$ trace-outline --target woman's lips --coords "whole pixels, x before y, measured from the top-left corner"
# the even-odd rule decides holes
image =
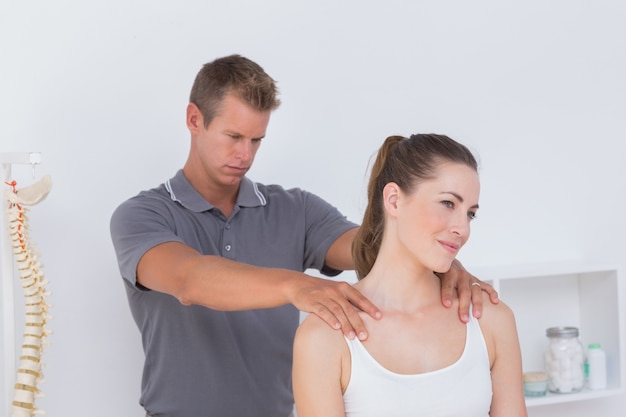
[[[460,245],[453,242],[443,241],[440,240],[439,242],[445,250],[455,255],[459,251]]]

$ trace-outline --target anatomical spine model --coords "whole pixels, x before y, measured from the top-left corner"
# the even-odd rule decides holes
[[[48,311],[49,306],[46,302],[46,298],[49,294],[44,287],[48,282],[44,278],[43,272],[37,254],[29,240],[26,207],[37,204],[46,197],[51,187],[50,177],[44,176],[41,180],[27,187],[16,189],[16,182],[6,183],[11,186],[13,190],[6,190],[6,197],[9,201],[8,214],[9,233],[24,295],[25,303],[25,328],[16,379],[14,399],[12,403],[12,417],[31,417],[37,414],[44,414],[35,407],[35,398],[41,396],[37,384],[43,381],[42,374],[43,364],[41,357],[44,348],[47,344],[47,337],[51,332],[45,327],[50,318]]]

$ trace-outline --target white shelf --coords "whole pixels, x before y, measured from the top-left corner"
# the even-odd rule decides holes
[[[562,394],[549,394],[545,397],[526,398],[527,407],[593,399],[622,394],[626,391],[625,311],[624,283],[620,281],[620,269],[617,265],[597,264],[578,262],[553,263],[480,267],[467,266],[468,271],[482,280],[492,284],[504,302],[511,307],[515,315],[519,334],[524,372],[543,370],[543,353],[548,341],[545,332],[548,327],[567,326],[579,327],[579,338],[585,347],[590,343],[601,343],[607,354],[607,369],[608,389],[592,391],[586,389],[578,393]]]
[[[571,394],[555,394],[549,393],[544,397],[526,398],[526,404],[528,408],[537,406],[566,403],[569,402],[580,401],[603,398],[615,395],[619,395],[624,393],[624,389],[609,389],[592,391],[585,389],[583,391]]]

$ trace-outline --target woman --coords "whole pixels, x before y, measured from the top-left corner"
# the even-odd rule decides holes
[[[478,209],[479,185],[476,160],[466,147],[445,136],[431,134],[387,138],[380,150],[372,170],[368,191],[368,204],[362,224],[352,247],[359,281],[354,285],[381,309],[383,318],[377,321],[361,313],[370,334],[366,341],[349,340],[312,314],[307,317],[297,331],[294,349],[293,385],[298,417],[371,416],[527,416],[523,394],[521,358],[514,316],[504,303],[485,303],[480,323],[470,315],[470,323],[459,322],[454,309],[445,308],[441,303],[441,285],[436,273],[447,271],[470,235],[470,224]]]

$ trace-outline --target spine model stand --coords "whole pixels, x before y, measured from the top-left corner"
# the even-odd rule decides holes
[[[29,240],[28,219],[26,215],[27,206],[35,205],[46,197],[51,187],[50,177],[44,176],[40,181],[22,189],[16,189],[16,182],[6,183],[13,189],[5,191],[9,203],[8,212],[9,234],[25,300],[25,328],[16,379],[14,399],[12,403],[12,417],[31,417],[37,414],[44,414],[43,410],[38,410],[35,405],[35,398],[41,396],[37,384],[43,381],[42,374],[43,364],[41,357],[44,348],[47,344],[47,337],[51,332],[45,327],[50,318],[48,314],[49,306],[46,302],[46,298],[49,294],[44,287],[48,282],[44,278],[43,272],[37,254]]]

